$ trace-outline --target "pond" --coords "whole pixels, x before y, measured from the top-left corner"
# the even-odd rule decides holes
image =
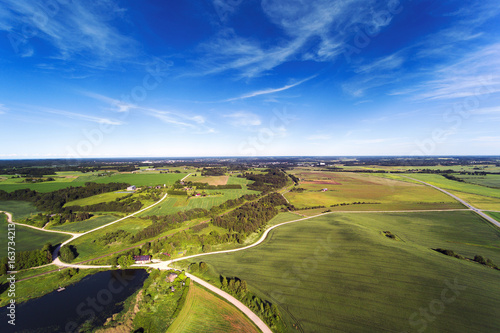
[[[98,326],[103,324],[107,318],[123,309],[122,302],[143,286],[148,274],[144,269],[137,270],[113,270],[101,272],[85,277],[79,282],[66,288],[62,291],[55,291],[42,297],[25,302],[16,306],[15,313],[15,326],[10,326],[7,307],[0,308],[0,332],[78,332],[77,327],[89,320]],[[30,283],[26,281],[20,283]]]

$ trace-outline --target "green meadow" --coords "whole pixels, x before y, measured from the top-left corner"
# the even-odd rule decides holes
[[[110,215],[99,215],[91,218],[87,220],[77,222],[69,223],[62,225],[51,227],[49,228],[53,230],[71,232],[85,232],[119,219],[121,217]]]
[[[85,198],[75,200],[68,202],[64,205],[64,207],[73,206],[84,206],[114,201],[117,199],[127,195],[131,193],[119,192],[110,192],[106,193],[100,194]]]
[[[213,284],[220,285],[219,274],[246,280],[251,290],[263,298],[278,305],[290,332],[295,332],[294,324],[303,332],[425,332],[497,332],[500,324],[500,272],[477,263],[446,256],[431,249],[439,247],[452,250],[469,258],[477,254],[484,256],[500,265],[500,231],[470,212],[416,212],[410,213],[334,213],[282,226],[272,231],[264,243],[254,248],[234,253],[204,256],[198,260],[209,264],[211,272],[207,278]],[[390,231],[396,239],[386,237],[383,231]],[[194,259],[183,263],[185,268]]]
[[[455,175],[456,177],[461,179],[465,182],[478,185],[489,187],[493,188],[500,189],[500,175],[494,174],[495,175],[489,174],[481,176],[471,175]]]
[[[70,236],[56,233],[39,231],[31,228],[17,225],[15,227],[15,248],[17,252],[37,249],[41,249],[48,242],[52,243],[53,245],[58,244],[70,238]],[[0,257],[6,256],[8,242],[10,241],[7,237],[8,226],[6,214],[1,213],[0,216],[0,228],[2,236],[0,239]]]
[[[162,174],[158,173],[139,172],[137,173],[117,173],[110,176],[105,176],[101,177],[89,176],[95,178],[85,178],[88,176],[83,176],[76,179],[75,182],[82,182],[91,181],[97,183],[111,183],[109,182],[127,183],[139,187],[141,186],[170,185],[174,184],[176,181],[181,179],[187,175],[187,173],[166,173]]]
[[[5,211],[11,213],[14,221],[20,220],[28,217],[33,214],[37,214],[39,212],[36,208],[31,202],[21,201],[7,200],[9,201],[0,201],[0,211]]]

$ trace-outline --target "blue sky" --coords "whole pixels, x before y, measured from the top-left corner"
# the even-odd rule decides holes
[[[500,4],[497,0],[470,1],[270,0],[170,0],[156,1],[0,0],[0,113],[1,135],[0,158],[219,156],[314,155],[496,155],[500,153]]]

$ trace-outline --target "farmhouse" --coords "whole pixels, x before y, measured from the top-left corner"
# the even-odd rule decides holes
[[[328,191],[328,188],[324,188],[320,191],[324,192]]]
[[[174,273],[170,273],[167,277],[167,278],[170,283],[174,282],[174,281],[178,276],[178,274]]]
[[[149,255],[141,255],[137,256],[134,256],[133,258],[136,264],[143,264],[151,262],[151,256]]]
[[[127,191],[135,191],[137,189],[135,185],[134,185],[127,187]]]

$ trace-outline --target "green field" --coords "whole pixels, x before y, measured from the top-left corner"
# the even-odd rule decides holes
[[[184,180],[186,181],[206,183],[210,185],[223,185],[227,184],[229,177],[230,176],[189,176],[189,177]]]
[[[291,325],[297,324],[303,332],[334,332],[338,331],[361,332],[424,332],[497,332],[500,324],[500,272],[475,263],[446,256],[430,249],[438,247],[452,250],[467,257],[480,254],[500,265],[500,232],[471,212],[442,212],[428,213],[336,213],[286,225],[272,231],[263,245],[236,253],[205,256],[199,259],[210,264],[213,270],[211,282],[220,285],[219,274],[246,280],[254,293],[278,305],[290,332],[295,332]],[[449,288],[448,284],[462,286],[455,295]],[[396,235],[397,241],[386,237],[382,231],[388,231]],[[426,309],[429,317],[423,317],[419,309]]]
[[[155,173],[151,172],[151,173],[144,172],[142,173],[118,173],[111,176],[100,177],[90,176],[95,178],[85,178],[88,176],[83,176],[76,179],[75,182],[82,182],[91,181],[97,183],[108,183],[113,182],[124,183],[128,183],[132,185],[136,185],[137,187],[144,186],[164,185],[162,184],[171,185],[176,181],[181,179],[187,175],[187,173],[173,173],[165,174]]]
[[[206,332],[221,332],[256,333],[260,332],[246,316],[233,306],[199,285],[191,282],[189,292],[182,310],[176,319],[168,329],[166,333],[183,333]]]
[[[8,192],[12,192],[16,190],[28,188],[43,193],[51,192],[57,190],[73,186],[73,187],[84,186],[86,182],[105,183],[116,182],[127,183],[138,186],[150,186],[168,184],[166,185],[171,185],[187,175],[187,173],[173,173],[169,174],[151,173],[116,173],[109,176],[97,176],[97,174],[82,174],[76,178],[74,177],[79,173],[73,173],[73,176],[69,175],[58,177],[53,177],[57,180],[54,181],[38,183],[22,183],[20,179],[8,179],[0,182],[0,189]]]
[[[98,215],[84,221],[69,223],[53,227],[50,227],[50,229],[54,230],[72,232],[85,232],[119,219],[119,217],[110,215]]]
[[[500,175],[494,175],[488,174],[483,176],[461,175],[455,175],[456,177],[461,179],[468,183],[489,187],[500,189]]]
[[[46,243],[50,242],[54,245],[58,244],[70,238],[70,236],[68,235],[40,231],[27,227],[16,225],[15,230],[15,247],[16,251],[25,251],[37,249],[41,249]],[[0,228],[2,236],[0,239],[0,257],[6,256],[7,248],[7,244],[10,240],[7,239],[8,224],[6,215],[2,213],[0,216]]]
[[[0,201],[0,211],[5,211],[11,213],[14,221],[20,220],[28,217],[32,214],[36,214],[39,212],[36,208],[31,202],[21,201],[7,200],[9,201]]]
[[[295,169],[291,171],[300,179],[299,187],[306,190],[302,192],[286,192],[285,197],[297,208],[313,207],[320,205],[330,208],[329,206],[344,203],[350,205],[332,207],[331,210],[399,210],[454,209],[464,208],[460,203],[443,193],[423,185],[391,179],[374,176],[370,174],[310,171],[302,169]],[[365,204],[352,205],[358,202]],[[322,189],[328,190],[322,193]]]
[[[75,260],[76,263],[87,259],[91,259],[107,253],[117,251],[130,246],[129,244],[125,244],[119,241],[108,245],[103,245],[97,240],[107,233],[119,230],[124,230],[133,234],[135,234],[140,230],[148,226],[151,222],[150,220],[145,220],[134,217],[131,217],[107,227],[88,234],[78,238],[69,244],[76,246],[79,255]]]
[[[181,211],[197,208],[211,209],[211,207],[219,205],[228,200],[238,198],[246,194],[257,194],[260,192],[246,189],[231,189],[227,190],[202,190],[210,195],[206,197],[194,197],[180,196],[169,196],[162,202],[138,216],[166,215],[175,213]],[[221,194],[215,194],[217,193],[223,193]]]
[[[500,222],[500,212],[486,212],[486,214],[487,214],[495,219]]]
[[[417,179],[421,180],[444,189],[453,190],[459,192],[471,193],[472,194],[491,197],[500,199],[500,190],[486,187],[478,185],[465,183],[451,180],[447,179],[441,175],[429,174],[408,174],[408,176]]]
[[[100,194],[85,198],[75,200],[68,202],[64,205],[64,207],[73,206],[84,206],[96,204],[101,203],[114,201],[118,198],[120,198],[129,194],[131,193],[119,192],[109,192],[107,193]]]

